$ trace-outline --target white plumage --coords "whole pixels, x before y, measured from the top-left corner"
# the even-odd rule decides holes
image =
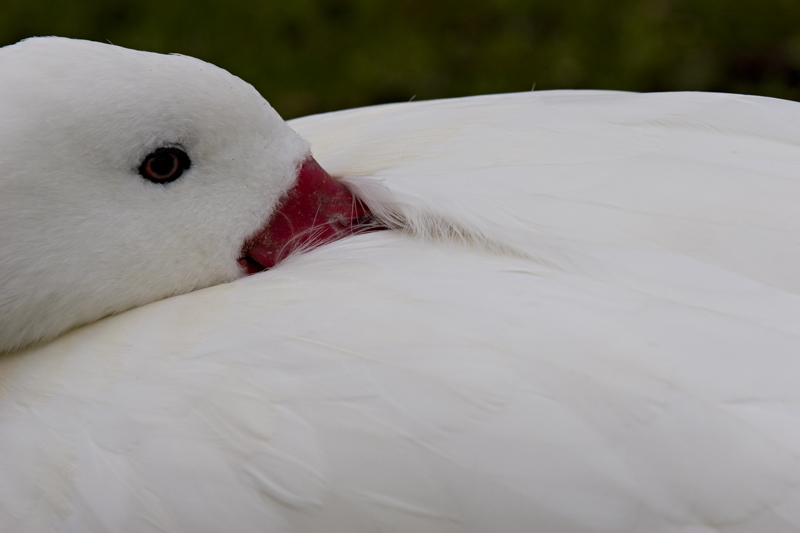
[[[409,229],[358,235],[291,258],[268,272],[152,303],[74,330],[53,341],[0,357],[0,531],[302,532],[675,531],[774,532],[800,530],[800,245],[800,104],[735,95],[685,93],[644,95],[606,92],[554,91],[389,105],[302,118],[288,124],[310,142],[316,158],[333,175],[345,176],[377,214]],[[2,149],[4,163],[16,154]]]

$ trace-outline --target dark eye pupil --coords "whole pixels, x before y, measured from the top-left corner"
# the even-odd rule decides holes
[[[161,148],[150,154],[143,161],[139,169],[139,174],[144,178],[155,183],[163,184],[171,182],[179,178],[185,170],[192,166],[188,156],[182,149],[170,147],[171,148]]]
[[[155,175],[167,177],[174,172],[178,164],[177,157],[171,153],[162,153],[153,157],[150,162],[150,168]]]

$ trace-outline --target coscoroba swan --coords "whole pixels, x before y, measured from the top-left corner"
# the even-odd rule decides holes
[[[388,105],[303,118],[285,124],[252,87],[216,67],[188,57],[150,54],[94,43],[46,37],[0,49],[0,346],[0,459],[0,531],[236,532],[800,531],[800,246],[800,104],[733,95],[555,91]]]

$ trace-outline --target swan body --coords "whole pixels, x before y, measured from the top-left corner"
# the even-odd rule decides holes
[[[292,257],[265,272],[248,277],[224,269],[196,286],[236,280],[158,301],[71,330],[54,340],[0,356],[0,531],[343,532],[629,531],[737,532],[800,531],[800,245],[800,104],[736,95],[684,93],[647,95],[588,91],[552,91],[380,106],[296,119],[288,124],[310,143],[317,161],[347,184],[393,230],[354,236]],[[280,157],[289,170],[308,149],[280,124],[267,121],[275,138],[287,136],[285,156],[254,154],[228,140],[250,166]],[[236,249],[213,236],[223,265],[235,261]],[[235,242],[264,222],[253,207]],[[246,202],[219,184],[220,202]],[[263,214],[274,205],[275,190],[259,198]],[[292,179],[277,171],[276,191]]]

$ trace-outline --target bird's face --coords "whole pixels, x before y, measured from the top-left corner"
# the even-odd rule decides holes
[[[212,65],[184,56],[151,54],[91,42],[46,38],[29,40],[0,50],[0,320],[0,351],[16,348],[32,341],[51,337],[77,325],[154,300],[234,279],[258,268],[242,258],[292,188],[310,155],[308,143],[294,133],[252,86]]]

